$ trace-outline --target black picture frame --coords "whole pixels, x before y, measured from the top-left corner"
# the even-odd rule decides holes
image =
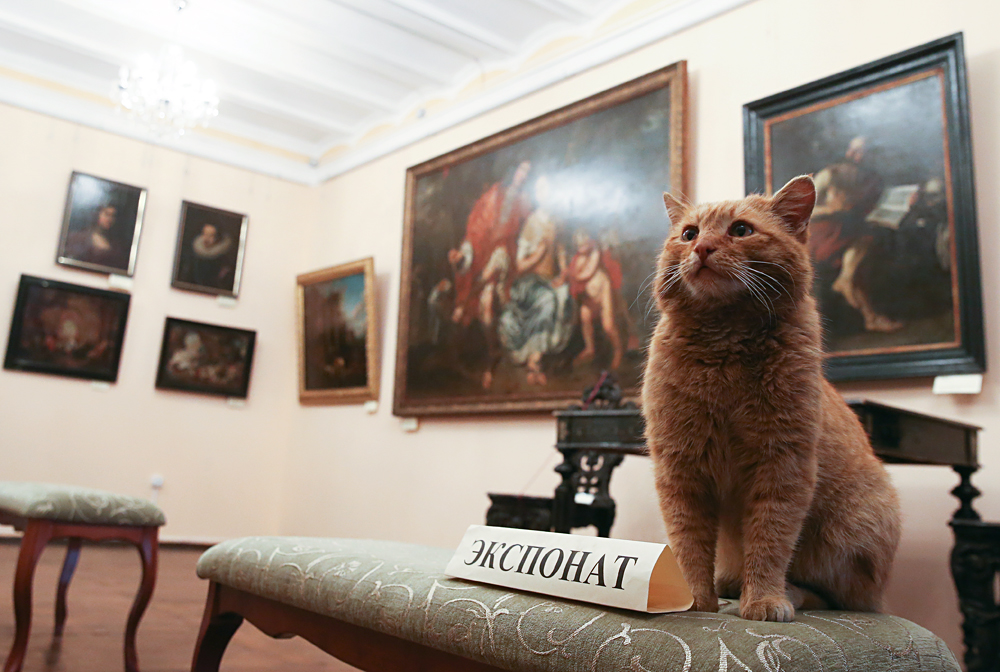
[[[71,175],[56,259],[58,264],[95,272],[121,275],[131,277],[134,272],[146,198],[146,189],[74,171]]]
[[[49,374],[116,383],[124,340],[131,297],[126,293],[100,289],[21,274],[4,361],[4,369]]]
[[[181,391],[243,399],[247,398],[256,339],[255,331],[170,317],[166,317],[165,326],[155,384],[156,389]]]
[[[242,275],[249,216],[183,200],[182,205],[171,285],[175,288],[215,295],[236,298],[239,293]]]
[[[817,274],[815,288],[824,322],[827,378],[836,381],[897,378],[985,372],[986,368],[976,210],[966,70],[961,32],[744,105],[746,193],[773,193],[795,174],[814,173],[820,195],[811,225],[811,245]]]

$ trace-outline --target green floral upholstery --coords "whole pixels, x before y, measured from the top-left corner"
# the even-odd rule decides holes
[[[738,618],[738,604],[726,602],[722,613],[640,614],[447,578],[442,572],[452,552],[448,550],[381,541],[282,537],[252,537],[227,541],[205,551],[197,566],[199,576],[237,589],[509,670],[610,671],[614,670],[741,671],[890,670],[894,672],[961,670],[953,654],[939,638],[920,626],[894,616],[830,611],[802,612],[788,624],[752,622]]]
[[[165,515],[156,505],[145,499],[75,486],[41,483],[0,481],[0,511],[19,517],[43,519],[71,523],[81,523],[111,525],[152,526],[162,526],[165,522]]]

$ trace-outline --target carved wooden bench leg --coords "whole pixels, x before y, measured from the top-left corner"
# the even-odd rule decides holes
[[[158,527],[151,526],[139,528],[141,536],[133,540],[137,545],[142,563],[142,579],[128,617],[125,633],[124,654],[126,672],[138,672],[138,668],[136,648],[136,637],[138,626],[144,612],[148,605],[154,590],[157,570],[158,552]]]
[[[241,615],[231,612],[219,614],[218,583],[210,582],[204,615],[196,644],[192,665],[192,672],[218,672],[222,657],[229,642],[244,620]]]
[[[40,520],[28,520],[25,526],[20,548],[14,583],[14,606],[16,629],[14,642],[4,667],[4,672],[21,672],[28,643],[31,624],[32,600],[32,586],[34,573],[37,562],[48,542],[52,537],[53,526],[50,521]]]
[[[66,598],[68,587],[78,562],[82,540],[77,537],[69,538],[66,554],[59,579],[55,609],[55,616],[54,637],[60,637],[63,633],[64,627],[67,615]]]
[[[371,672],[395,672],[399,670],[433,670],[437,672],[500,672],[499,668],[363,627],[295,607],[214,582],[210,583],[205,613],[195,650],[192,672],[217,672],[224,651],[232,636],[245,620],[269,636],[276,638],[301,637],[338,659],[359,669]]]

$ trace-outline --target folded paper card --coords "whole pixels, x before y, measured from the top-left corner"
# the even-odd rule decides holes
[[[471,525],[445,570],[450,576],[608,606],[652,613],[682,611],[692,607],[693,598],[669,547],[661,544],[498,527]]]

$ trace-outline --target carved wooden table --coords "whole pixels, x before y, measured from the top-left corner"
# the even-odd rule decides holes
[[[874,450],[885,462],[950,466],[960,475],[960,483],[952,492],[961,502],[950,523],[955,535],[955,544],[951,556],[951,569],[959,597],[966,651],[964,658],[968,672],[1000,672],[1000,609],[995,587],[1000,568],[1000,524],[983,522],[971,503],[981,493],[971,484],[971,475],[978,470],[977,443],[979,427],[925,415],[869,401],[849,401],[871,439]],[[643,422],[639,409],[630,404],[621,404],[619,399],[598,407],[579,407],[557,412],[557,448],[563,455],[563,461],[555,470],[563,477],[551,502],[552,530],[568,533],[572,528],[594,524],[602,536],[608,536],[615,514],[615,505],[608,488],[612,472],[622,461],[625,455],[646,453],[643,435]]]
[[[956,540],[951,555],[951,569],[959,597],[959,604],[963,617],[964,661],[968,672],[1000,672],[1000,607],[995,587],[1000,568],[1000,524],[983,522],[971,502],[982,493],[971,483],[971,475],[979,469],[977,450],[978,427],[903,410],[869,401],[850,402],[869,435],[876,453],[887,463],[910,463],[951,466],[960,476],[960,484],[951,491],[961,502],[950,523]]]

